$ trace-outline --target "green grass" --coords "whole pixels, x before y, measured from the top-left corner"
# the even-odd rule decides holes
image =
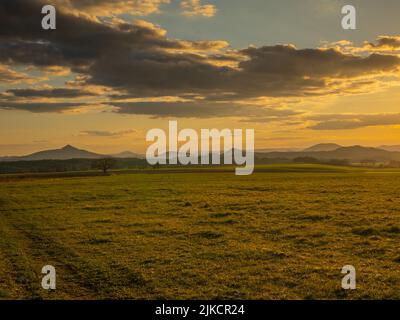
[[[0,299],[90,299],[101,298],[124,299],[279,299],[400,299],[400,193],[400,178],[396,170],[386,174],[376,171],[324,166],[261,166],[262,171],[251,176],[239,177],[231,173],[215,173],[196,171],[184,174],[166,172],[158,174],[122,174],[100,177],[6,179],[0,182]],[[347,293],[341,289],[341,268],[348,264],[354,265],[358,272],[358,290]],[[41,289],[41,268],[46,264],[55,265],[57,272],[57,291],[48,292]]]

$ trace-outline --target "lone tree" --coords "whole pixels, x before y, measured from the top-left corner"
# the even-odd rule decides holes
[[[102,170],[104,174],[107,174],[108,170],[113,168],[115,166],[116,162],[117,161],[113,158],[101,158],[103,159],[99,159],[94,162],[93,167],[94,169],[98,169]]]

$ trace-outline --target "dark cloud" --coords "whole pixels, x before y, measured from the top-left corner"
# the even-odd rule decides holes
[[[374,54],[364,58],[348,55],[332,50],[309,49],[305,50],[298,50],[290,46],[272,46],[274,47],[253,48],[242,50],[242,54],[248,56],[248,60],[239,64],[239,69],[217,66],[209,63],[204,59],[192,54],[186,54],[156,53],[147,55],[142,52],[120,52],[115,54],[113,59],[107,56],[92,64],[88,71],[91,76],[90,83],[121,88],[133,93],[140,93],[145,96],[180,95],[191,92],[209,96],[229,92],[228,97],[245,98],[264,96],[277,97],[316,95],[326,94],[331,89],[326,82],[330,78],[350,78],[396,70],[400,62],[399,57]]]
[[[400,37],[398,36],[381,36],[377,39],[376,43],[368,43],[369,46],[373,48],[386,48],[395,49],[400,48]]]
[[[270,107],[265,107],[225,103],[215,103],[204,101],[200,101],[196,102],[140,102],[136,103],[128,102],[113,102],[112,105],[116,108],[116,112],[130,114],[147,115],[155,117],[174,117],[197,118],[222,117],[245,117],[251,119],[262,117],[268,117],[270,121],[279,120],[301,114],[301,112],[299,112],[287,109],[278,109]]]
[[[308,128],[316,130],[345,130],[362,128],[364,127],[377,126],[400,125],[400,114],[398,113],[396,114],[354,114],[356,115],[348,114],[333,114],[312,116],[307,119],[312,120],[318,122]]]
[[[81,131],[81,135],[91,136],[98,137],[118,137],[137,132],[134,130],[129,130],[116,132],[106,131],[88,130],[86,131]]]
[[[46,113],[61,112],[75,109],[85,107],[89,107],[91,104],[62,102],[58,103],[41,103],[19,102],[8,102],[0,101],[0,109],[7,110],[20,110],[29,111],[35,113]]]
[[[12,110],[10,109],[29,111],[35,113],[56,113],[70,110],[92,107],[94,104],[78,102],[68,102],[68,99],[95,96],[96,94],[79,89],[61,88],[51,88],[49,89],[12,89],[8,90],[4,93],[0,94],[0,109],[7,110]],[[67,101],[48,102],[46,99],[62,99]],[[44,99],[44,102],[37,102],[33,99]]]
[[[173,95],[181,95],[188,92],[194,92],[208,96],[228,92],[236,94],[236,98],[267,96],[277,97],[284,96],[299,96],[321,94],[321,90],[330,90],[326,82],[327,78],[347,78],[395,70],[400,62],[399,57],[374,54],[364,58],[348,55],[332,50],[308,49],[299,51],[291,46],[271,46],[273,47],[250,48],[240,52],[249,59],[239,64],[240,69],[216,66],[193,54],[176,55],[166,52],[146,55],[141,52],[132,52],[127,55],[125,51],[115,54],[113,60],[106,56],[101,60],[90,67],[89,72],[92,76],[90,83],[123,88],[133,93],[141,93],[146,96]]]
[[[79,89],[61,88],[54,88],[50,89],[15,89],[7,90],[7,93],[11,93],[13,96],[21,98],[38,98],[36,97],[43,98],[72,98],[88,96],[95,96],[96,94]]]
[[[351,55],[347,55],[333,49],[305,49],[299,50],[292,46],[278,45],[277,46],[257,48],[251,48],[241,51],[251,58],[240,65],[247,73],[283,76],[296,78],[307,77],[320,79],[326,77],[342,78],[353,77],[379,72],[392,70],[399,65],[400,59],[396,56],[372,54],[366,57],[362,57]]]
[[[172,48],[179,47],[179,43],[173,43],[161,37],[158,29],[139,25],[121,24],[112,26],[69,14],[61,10],[57,11],[57,30],[46,31],[41,28],[41,9],[45,2],[40,0],[2,0],[0,7],[0,60],[17,63],[32,64],[40,66],[66,65],[77,68],[89,65],[99,58],[116,51],[130,52],[134,49],[158,47]]]

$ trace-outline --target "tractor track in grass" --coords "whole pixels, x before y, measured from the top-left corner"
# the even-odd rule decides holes
[[[23,284],[17,282],[16,270],[15,266],[13,262],[4,249],[3,251],[3,243],[0,243],[0,299],[14,299],[23,298],[26,291]],[[3,240],[4,238],[3,227],[1,225],[0,235]]]
[[[22,287],[23,295],[17,298],[40,299],[50,299],[54,298],[71,299],[118,298],[144,297],[148,294],[154,294],[154,289],[150,282],[145,280],[141,274],[133,271],[113,261],[109,261],[108,266],[101,266],[90,261],[79,255],[74,250],[62,245],[59,241],[48,236],[41,230],[33,224],[19,219],[11,218],[9,214],[3,214],[1,218],[2,222],[0,249],[8,259],[13,282]],[[56,268],[57,278],[57,290],[52,292],[41,289],[41,268],[48,264],[52,265]],[[126,290],[121,293],[120,288],[133,290],[135,293],[131,296],[126,294]],[[119,276],[114,279],[114,275]]]
[[[40,288],[40,284],[37,269],[34,267],[32,258],[29,254],[29,246],[26,239],[22,238],[9,223],[4,213],[1,218],[0,239],[0,247],[1,255],[4,259],[3,264],[7,269],[5,272],[7,276],[7,284],[9,287],[4,289],[8,296],[8,298],[17,299],[40,299],[41,297],[39,290]]]

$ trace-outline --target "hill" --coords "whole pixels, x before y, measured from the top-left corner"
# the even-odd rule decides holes
[[[145,157],[143,155],[131,152],[132,151],[125,151],[120,153],[111,155],[110,156],[114,158],[129,158],[144,159]]]
[[[258,160],[263,159],[282,159],[293,160],[297,158],[314,158],[323,161],[327,161],[335,159],[340,159],[347,160],[351,162],[361,162],[365,161],[378,162],[400,161],[400,152],[392,152],[376,148],[372,148],[360,146],[354,146],[350,147],[341,147],[332,151],[314,151],[292,152],[281,152],[261,153],[257,153],[256,156]]]
[[[318,144],[303,150],[305,152],[312,152],[329,151],[333,151],[343,147],[342,146],[334,143],[328,143],[324,144]]]
[[[38,152],[28,155],[24,156],[8,157],[0,157],[0,162],[32,161],[49,160],[60,160],[83,159],[97,159],[107,157],[119,158],[124,159],[143,159],[143,156],[129,151],[125,151],[117,154],[110,155],[100,154],[77,148],[70,145],[67,145],[62,148],[51,150],[46,150]]]
[[[382,149],[387,151],[396,152],[400,152],[400,145],[384,145],[377,148]]]
[[[80,159],[97,159],[105,156],[76,148],[70,145],[66,145],[66,146],[60,149],[48,150],[37,152],[29,155],[17,157],[8,157],[0,159],[3,161],[27,161],[48,160],[57,160]]]

